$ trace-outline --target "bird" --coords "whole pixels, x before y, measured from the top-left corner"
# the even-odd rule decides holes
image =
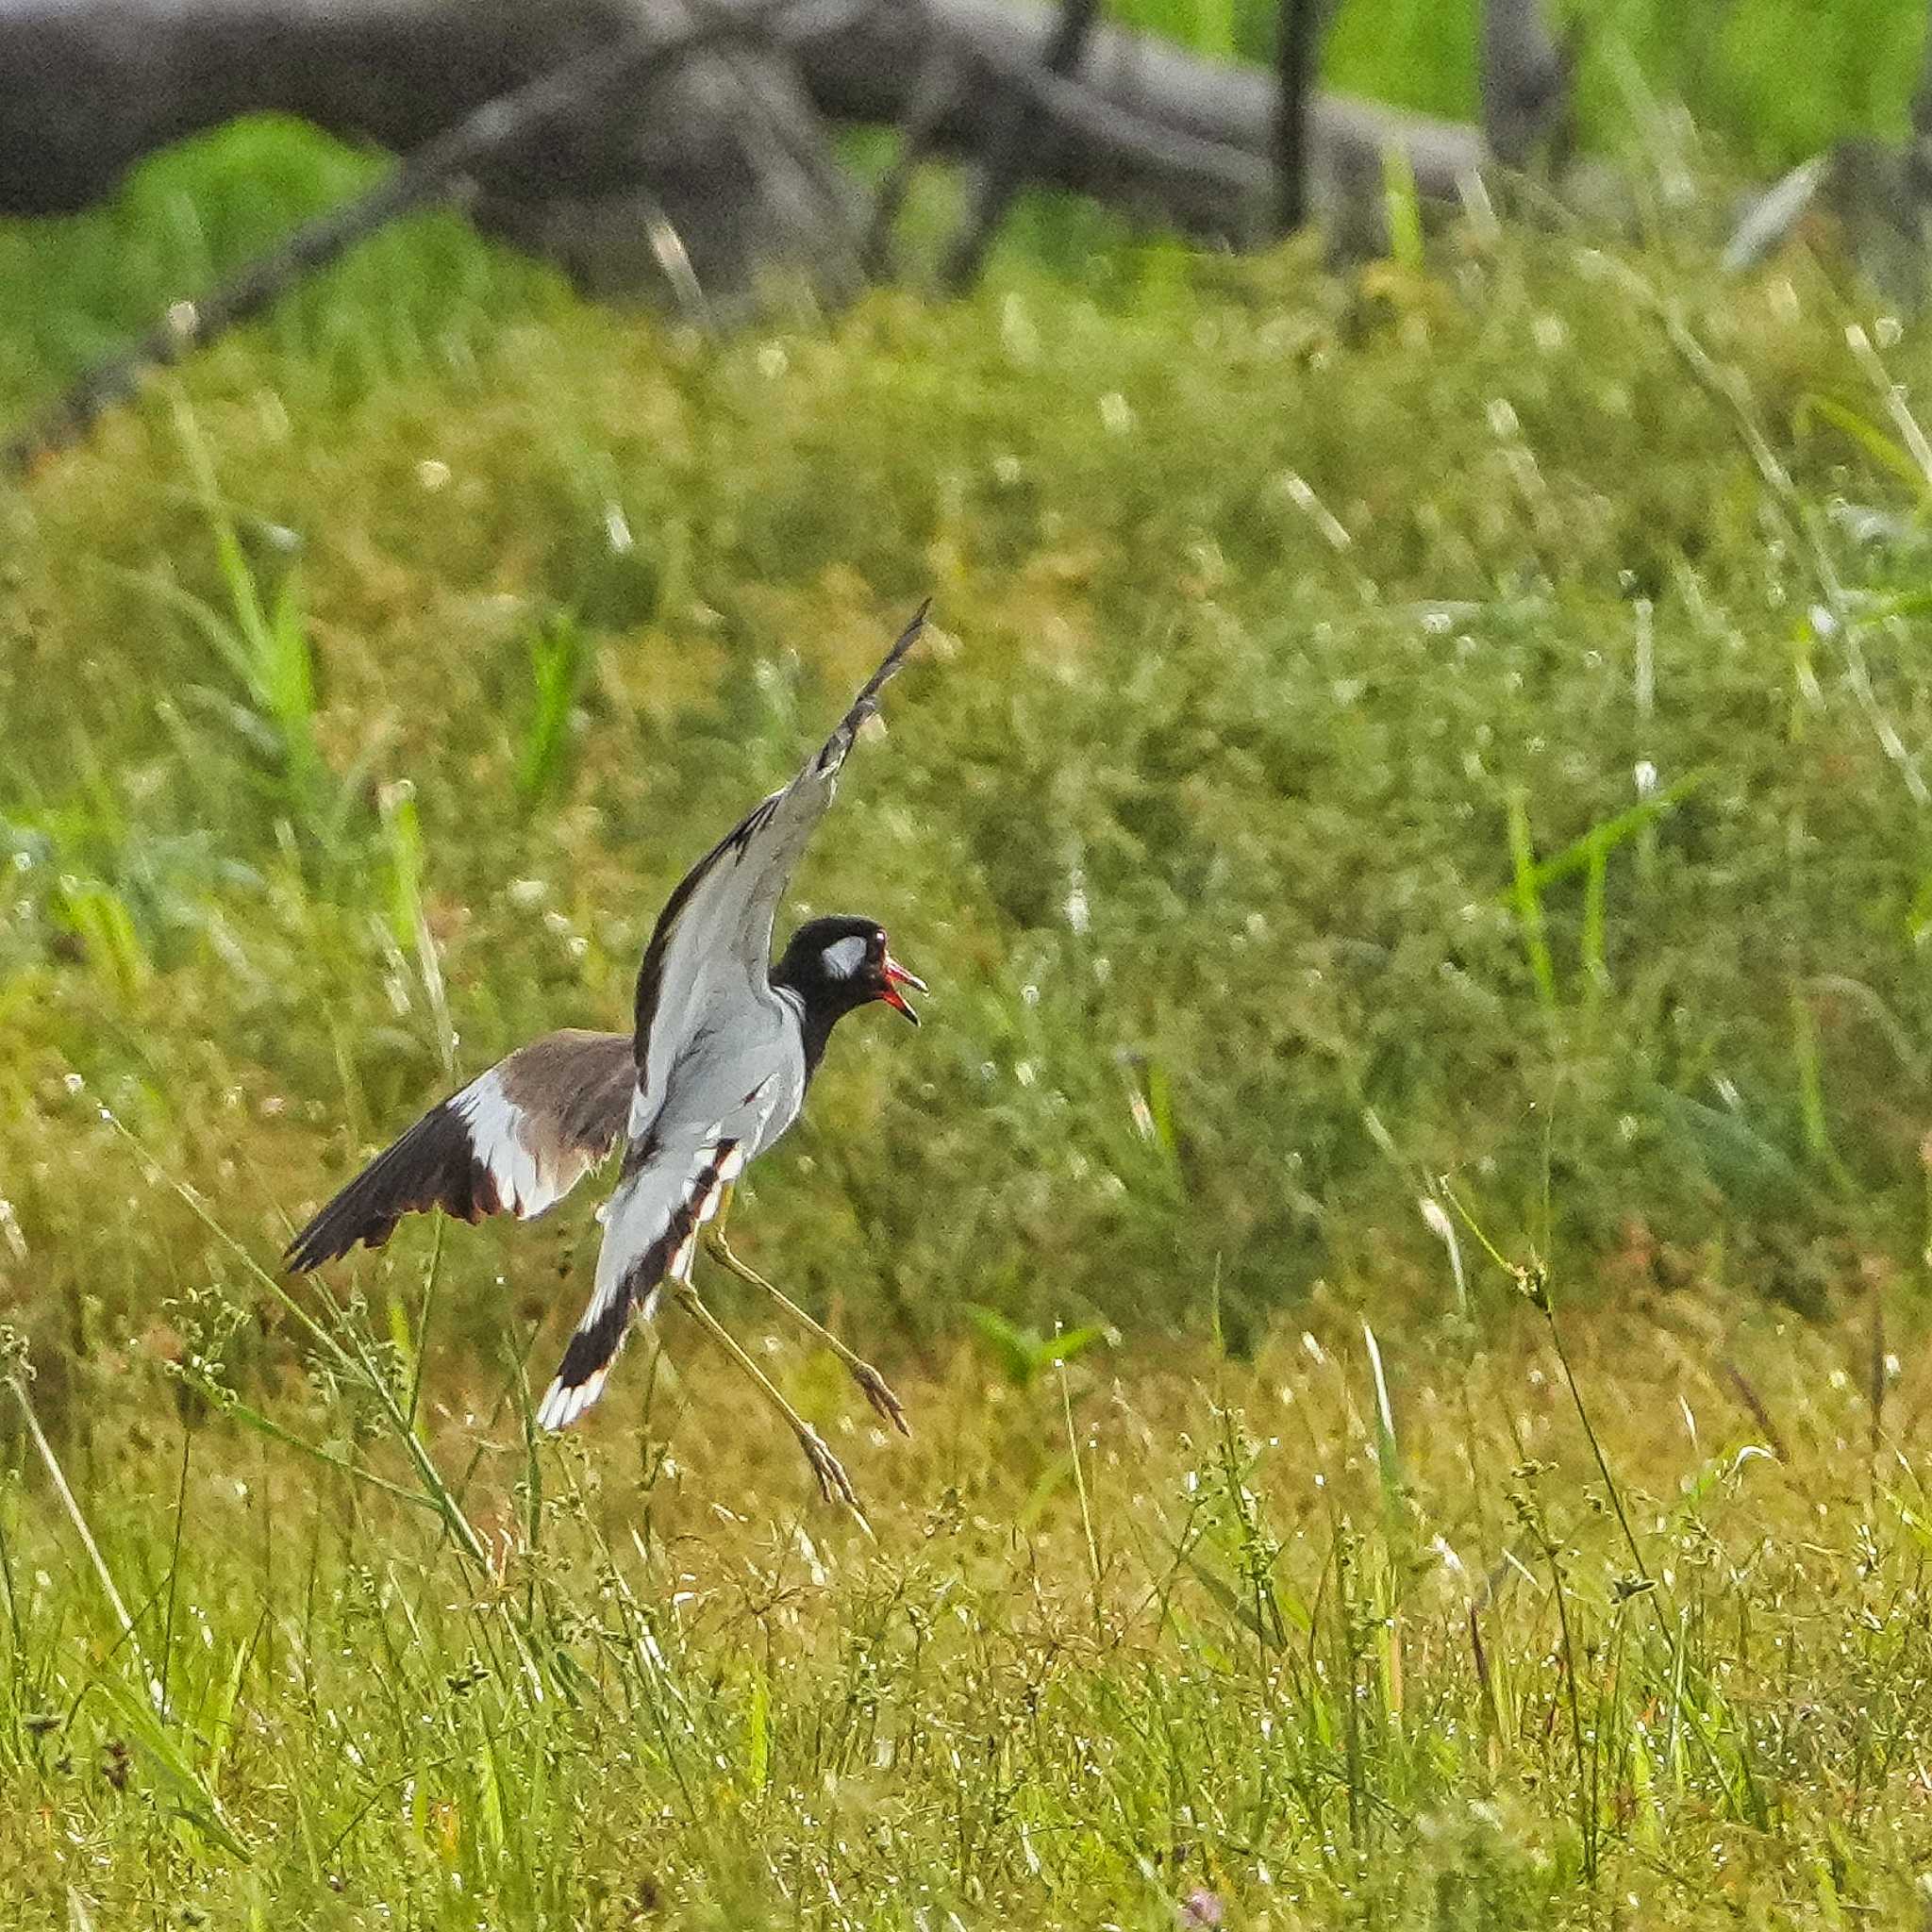
[[[884,926],[870,917],[837,914],[802,923],[772,963],[775,915],[792,873],[833,799],[838,776],[860,728],[923,634],[929,599],[901,633],[826,740],[791,782],[763,799],[692,866],[666,901],[642,955],[629,1034],[562,1029],[521,1046],[431,1108],[333,1196],[287,1245],[285,1267],[305,1274],[363,1244],[380,1248],[405,1214],[433,1208],[471,1223],[503,1210],[525,1221],[546,1212],[623,1143],[619,1180],[600,1216],[605,1224],[591,1295],[534,1416],[544,1430],[567,1429],[598,1400],[634,1320],[651,1321],[665,1288],[784,1415],[827,1501],[840,1500],[865,1524],[856,1491],[839,1459],[701,1299],[691,1278],[698,1248],[762,1292],[838,1356],[880,1417],[909,1437],[906,1408],[877,1371],[733,1252],[724,1235],[733,1189],[746,1166],[794,1124],[837,1022],[868,1004],[883,1004],[918,1025],[906,993],[927,988],[892,956]]]

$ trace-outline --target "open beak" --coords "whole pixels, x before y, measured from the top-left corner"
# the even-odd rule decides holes
[[[877,997],[916,1025],[920,1023],[918,1015],[899,991],[902,985],[921,993],[927,991],[926,983],[901,966],[888,952],[883,962],[883,987]]]

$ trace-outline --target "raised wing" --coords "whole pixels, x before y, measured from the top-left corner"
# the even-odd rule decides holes
[[[664,1279],[689,1280],[698,1232],[717,1210],[724,1192],[742,1170],[745,1157],[742,1141],[714,1134],[672,1148],[648,1141],[627,1154],[625,1174],[608,1206],[594,1290],[556,1374],[536,1411],[539,1425],[555,1431],[571,1425],[596,1401],[628,1333],[632,1314],[641,1302],[646,1316]]]
[[[435,1207],[470,1222],[505,1209],[525,1220],[544,1212],[608,1155],[625,1127],[637,1077],[630,1038],[572,1029],[552,1033],[518,1050],[429,1111],[336,1195],[291,1242],[285,1262],[292,1272],[306,1272],[346,1253],[359,1241],[379,1248],[405,1213]]]
[[[687,874],[664,907],[643,957],[637,988],[635,1041],[641,1124],[654,1120],[675,1051],[701,1032],[703,1017],[714,1002],[741,1002],[766,989],[775,910],[793,868],[834,796],[836,778],[860,725],[876,709],[879,691],[901,665],[922,632],[928,606],[924,603],[819,752],[788,786],[763,800]]]

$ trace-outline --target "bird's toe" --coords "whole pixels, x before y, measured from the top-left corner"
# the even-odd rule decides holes
[[[861,1361],[855,1364],[852,1370],[854,1379],[874,1411],[908,1440],[912,1434],[904,1406],[881,1374],[869,1364]]]

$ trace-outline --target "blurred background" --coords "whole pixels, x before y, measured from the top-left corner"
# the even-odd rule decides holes
[[[1932,1696],[1919,1453],[1932,1236],[1932,439],[1924,414],[1932,108],[1921,0],[0,0],[0,1867],[39,1924],[525,1924],[1265,1926],[1917,1923]],[[866,911],[933,990],[918,1034],[878,1015],[842,1026],[804,1121],[740,1191],[734,1244],[892,1374],[921,1435],[889,1443],[838,1373],[720,1276],[707,1291],[852,1467],[881,1542],[818,1509],[790,1440],[755,1423],[686,1324],[634,1345],[589,1426],[552,1448],[527,1419],[595,1266],[594,1183],[535,1226],[412,1224],[300,1288],[274,1274],[289,1233],[422,1108],[555,1026],[623,1027],[656,911],[692,860],[801,759],[926,596],[935,628],[856,754],[786,916]]]
[[[102,1106],[259,1254],[439,1090],[551,1024],[625,1024],[637,954],[665,891],[746,800],[781,777],[905,612],[930,592],[948,642],[893,694],[891,750],[862,759],[797,905],[875,911],[939,992],[916,1041],[857,1027],[792,1153],[758,1175],[756,1226],[798,1279],[916,1349],[955,1332],[967,1303],[1020,1324],[1258,1330],[1318,1291],[1448,1307],[1471,1293],[1419,1204],[1457,1190],[1504,1244],[1557,1253],[1592,1292],[1709,1283],[1817,1310],[1876,1269],[1918,1277],[1927,1241],[1926,673],[1916,627],[1929,459],[1908,399],[1924,280],[1917,8],[1898,3],[1451,8],[893,6],[276,7],[10,7],[1,20],[0,396],[15,424],[1,595],[5,1219],[0,1295],[55,1367],[132,1345],[220,1261],[184,1201],[148,1183]],[[475,1343],[559,1317],[588,1224],[573,1209],[517,1242],[460,1236],[451,1319]]]

